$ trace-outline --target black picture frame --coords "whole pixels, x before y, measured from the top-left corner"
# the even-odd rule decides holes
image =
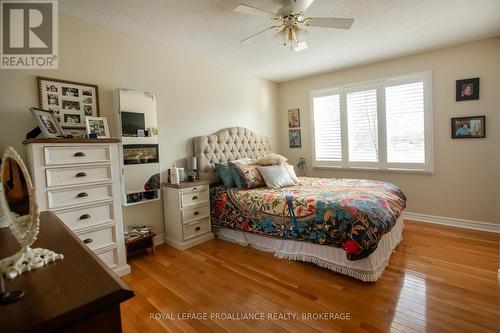
[[[480,78],[472,78],[468,79],[456,80],[456,101],[478,100],[480,91]]]
[[[451,118],[451,133],[453,139],[482,138],[486,138],[486,129],[485,116],[469,116],[467,117],[457,117]],[[466,128],[462,126],[467,125]],[[464,130],[461,129],[464,128]]]
[[[288,137],[289,135],[289,147],[292,148],[301,148],[301,130],[299,129],[292,129],[294,130],[289,130]]]

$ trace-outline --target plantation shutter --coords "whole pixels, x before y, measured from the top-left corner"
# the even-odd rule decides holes
[[[387,163],[425,163],[425,139],[424,116],[424,82],[416,82],[414,83],[385,87],[386,121],[387,157]]]
[[[348,129],[349,162],[378,162],[378,144],[377,89],[352,92],[347,93],[347,107]]]
[[[315,152],[316,160],[321,161],[342,161],[341,134],[340,111],[340,99],[338,94],[325,96],[317,97],[313,97],[315,148]]]

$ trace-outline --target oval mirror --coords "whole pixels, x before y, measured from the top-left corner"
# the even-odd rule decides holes
[[[5,274],[9,278],[13,278],[24,272],[44,266],[47,263],[58,259],[62,259],[63,256],[46,249],[32,249],[31,246],[36,240],[39,230],[39,217],[34,192],[28,171],[23,161],[14,149],[10,147],[4,153],[0,170],[0,177],[3,189],[0,192],[1,207],[6,218],[11,232],[19,243],[22,249],[16,255],[0,260],[0,272]]]

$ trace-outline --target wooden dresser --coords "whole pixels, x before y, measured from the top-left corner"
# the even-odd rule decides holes
[[[95,253],[112,269],[120,276],[130,273],[130,268],[126,262],[126,255],[123,236],[123,225],[121,199],[120,174],[118,148],[119,140],[113,139],[33,139],[24,141],[27,148],[27,162],[35,189],[39,211],[52,211]]]
[[[64,259],[49,264],[33,271],[22,274],[15,279],[6,281],[6,290],[14,290],[21,289],[25,291],[25,297],[14,303],[0,305],[0,332],[47,332],[51,331],[64,332],[121,332],[120,309],[120,303],[134,296],[133,292],[77,237],[52,213],[45,212],[40,215],[40,231],[38,238],[32,247],[40,247],[49,249],[64,255]],[[13,254],[19,250],[19,245],[6,227],[0,231],[0,259]]]
[[[188,248],[214,238],[214,234],[211,231],[210,206],[209,197],[209,182],[200,181],[196,182],[184,182],[179,184],[163,183],[164,205],[165,227],[165,242],[174,247],[181,250]]]

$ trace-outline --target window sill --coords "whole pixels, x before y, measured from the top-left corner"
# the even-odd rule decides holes
[[[435,173],[431,170],[407,169],[399,169],[395,168],[387,169],[369,168],[365,167],[352,167],[348,168],[335,166],[313,166],[312,169],[315,170],[329,170],[352,171],[370,172],[375,173],[395,173],[418,174],[431,175]]]

